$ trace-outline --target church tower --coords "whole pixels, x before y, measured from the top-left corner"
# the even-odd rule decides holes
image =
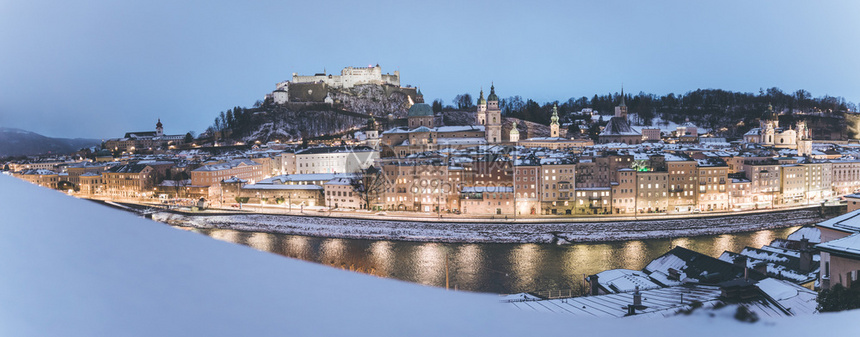
[[[516,122],[514,122],[512,126],[512,128],[509,135],[510,142],[511,142],[515,143],[519,141],[519,131],[518,131]]]
[[[480,95],[478,101],[477,107],[476,124],[479,125],[486,125],[487,100],[485,99],[483,94],[483,90],[481,88]]]
[[[156,125],[156,136],[159,137],[163,136],[163,125],[160,121],[160,117]]]
[[[773,105],[769,104],[767,110],[763,114],[760,119],[761,137],[760,144],[769,145],[775,145],[775,134],[778,127],[778,117],[774,111],[772,106]]]
[[[558,122],[559,118],[557,112],[557,104],[555,104],[553,108],[553,113],[551,117],[551,121],[550,125],[551,135],[552,138],[558,138],[559,136],[559,124]]]
[[[501,112],[499,108],[499,99],[494,90],[494,85],[491,85],[491,91],[487,98],[486,119],[486,127],[485,131],[486,139],[489,144],[496,144],[502,142],[501,133]]]
[[[760,129],[767,129],[769,123],[773,129],[779,128],[779,123],[778,116],[774,110],[773,111],[773,106],[769,103],[766,111],[765,111],[760,119]]]
[[[812,138],[809,130],[806,125],[805,121],[800,121],[796,123],[797,127],[797,140],[796,142],[797,146],[798,156],[803,157],[811,155],[812,143]]]
[[[621,95],[621,101],[619,105],[615,107],[615,113],[614,117],[620,117],[626,120],[627,118],[627,105],[626,107],[624,92],[622,86]]]

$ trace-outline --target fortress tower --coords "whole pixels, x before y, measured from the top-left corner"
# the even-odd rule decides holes
[[[501,131],[501,112],[499,108],[499,99],[494,90],[494,85],[491,85],[491,91],[487,98],[486,117],[486,139],[489,144],[496,144],[502,142]]]

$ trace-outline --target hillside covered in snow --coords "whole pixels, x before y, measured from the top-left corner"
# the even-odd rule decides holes
[[[258,141],[265,142],[277,140],[282,141],[297,141],[311,138],[338,135],[363,128],[371,116],[382,122],[405,117],[410,105],[420,99],[414,93],[416,88],[403,88],[387,85],[365,84],[347,88],[333,88],[318,84],[297,84],[292,87],[309,86],[314,87],[303,92],[291,87],[291,93],[302,93],[287,103],[275,104],[270,98],[253,108],[236,107],[220,114],[208,133],[220,133],[223,140],[250,142]]]

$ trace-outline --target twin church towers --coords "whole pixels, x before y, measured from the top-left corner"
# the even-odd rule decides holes
[[[500,143],[502,140],[501,134],[502,130],[502,126],[501,111],[499,107],[499,99],[494,90],[494,85],[491,85],[490,93],[485,100],[483,90],[480,91],[477,107],[476,124],[485,126],[485,136],[488,144],[493,144]]]

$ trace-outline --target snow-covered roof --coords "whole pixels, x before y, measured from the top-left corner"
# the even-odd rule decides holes
[[[782,308],[790,312],[794,315],[812,314],[817,312],[817,293],[809,289],[784,281],[772,278],[767,278],[756,283],[756,287],[764,294],[772,300],[779,304]]]
[[[216,171],[229,170],[237,167],[241,165],[255,166],[262,165],[252,160],[243,158],[241,159],[236,159],[228,161],[223,163],[215,164],[205,165],[193,170],[194,171]]]
[[[26,175],[57,175],[58,173],[51,170],[45,169],[28,169],[23,171],[19,174]]]
[[[349,178],[355,176],[351,174],[331,173],[316,173],[312,174],[301,174],[281,175],[264,179],[257,183],[260,184],[284,184],[288,182],[297,182],[320,181],[329,181],[338,177]]]
[[[437,138],[436,140],[437,144],[442,145],[483,145],[487,144],[486,139],[482,138],[470,137],[468,138]]]
[[[244,185],[241,189],[252,190],[323,190],[323,187],[319,185],[307,184],[284,185],[280,184],[253,184],[249,185]]]
[[[845,256],[848,256],[860,260],[860,232],[843,238],[830,241],[816,245],[815,247],[820,250]]]
[[[626,119],[619,117],[612,117],[607,124],[604,129],[600,132],[599,136],[641,136],[641,132],[631,127]]]
[[[352,185],[352,180],[348,178],[343,177],[339,177],[330,180],[323,185]]]
[[[801,227],[786,238],[789,240],[796,241],[800,241],[805,238],[809,240],[809,243],[821,243],[821,233],[819,228],[813,227]]]
[[[660,288],[660,285],[651,281],[645,273],[640,271],[625,269],[613,269],[601,272],[597,274],[599,283],[608,291],[613,293],[628,292],[636,291],[636,289],[643,290]]]
[[[821,227],[835,230],[850,233],[856,233],[860,232],[860,209],[832,218],[816,224],[816,227]]]

